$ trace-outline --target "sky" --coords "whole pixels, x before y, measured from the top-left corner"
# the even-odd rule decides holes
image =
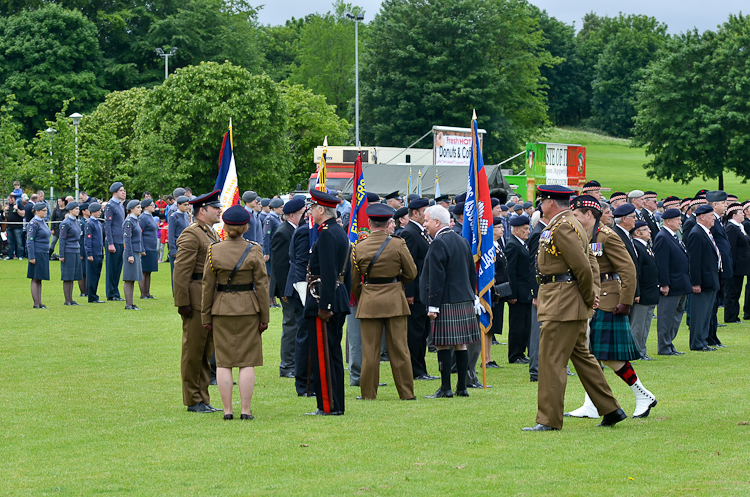
[[[691,30],[696,26],[700,32],[708,29],[715,30],[718,25],[726,21],[730,13],[738,14],[744,8],[744,14],[750,13],[750,4],[745,0],[579,0],[531,0],[531,3],[548,12],[552,16],[569,24],[575,22],[576,28],[581,29],[583,16],[587,13],[593,11],[600,15],[616,16],[620,12],[627,14],[643,14],[655,17],[659,21],[667,24],[670,33],[675,34]],[[259,23],[264,24],[278,25],[293,17],[299,18],[311,13],[324,13],[332,9],[333,0],[250,0],[251,4],[266,2],[259,14]],[[381,0],[355,0],[350,3],[363,7],[366,13],[365,22],[371,21],[380,9]]]

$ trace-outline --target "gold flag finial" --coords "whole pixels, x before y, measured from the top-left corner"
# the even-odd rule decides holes
[[[474,109],[473,111],[472,120],[477,120],[476,110]]]

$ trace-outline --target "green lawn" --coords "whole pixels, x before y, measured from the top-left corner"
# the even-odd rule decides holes
[[[264,334],[265,366],[257,369],[257,385],[252,408],[257,420],[224,422],[219,414],[191,414],[182,406],[179,368],[181,333],[180,319],[170,301],[169,266],[164,263],[154,279],[155,301],[137,301],[143,312],[125,312],[123,303],[63,307],[61,281],[45,282],[42,298],[50,310],[33,310],[23,262],[0,262],[3,297],[0,302],[2,364],[0,374],[5,400],[0,416],[1,493],[9,495],[395,495],[496,495],[731,496],[750,495],[750,401],[748,395],[750,341],[746,324],[719,329],[728,349],[635,363],[635,370],[660,401],[648,419],[629,419],[613,428],[595,428],[594,420],[566,420],[563,431],[551,433],[524,433],[520,427],[533,425],[536,409],[536,384],[528,382],[527,366],[505,364],[503,369],[488,370],[492,389],[470,392],[471,398],[430,400],[421,398],[437,389],[439,382],[416,382],[417,402],[399,402],[387,362],[382,364],[382,380],[388,383],[375,402],[355,402],[359,389],[347,386],[347,409],[345,417],[309,417],[302,414],[314,409],[314,400],[296,397],[292,380],[278,378],[278,352],[281,312],[273,309],[270,330]],[[627,413],[632,413],[635,401],[629,388],[608,369],[605,374]],[[578,378],[570,378],[566,402],[567,410],[580,406],[584,394]],[[687,351],[687,331],[684,325],[675,343],[678,349]],[[502,365],[508,347],[494,346],[493,355]],[[430,373],[437,373],[435,354],[427,355]],[[212,404],[221,406],[217,389],[211,386]],[[655,322],[648,348],[655,354]],[[57,263],[53,263],[52,276],[60,275]],[[235,411],[239,414],[239,397],[235,395]]]
[[[660,182],[647,177],[646,171],[643,167],[649,160],[642,148],[631,148],[629,140],[613,138],[582,131],[556,128],[548,135],[538,139],[542,141],[584,145],[587,149],[587,178],[597,180],[605,187],[627,192],[636,189],[655,190],[661,199],[672,194],[681,197],[693,196],[701,189],[718,189],[718,180],[705,181],[698,179],[686,185],[672,182]],[[725,175],[725,190],[736,195],[742,200],[750,198],[750,184],[744,184],[732,173]],[[608,191],[603,193],[608,198]]]

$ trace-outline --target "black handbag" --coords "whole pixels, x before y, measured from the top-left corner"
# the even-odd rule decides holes
[[[505,282],[503,283],[497,284],[493,286],[495,292],[495,296],[498,300],[498,301],[511,295],[512,291],[511,289],[510,282]]]

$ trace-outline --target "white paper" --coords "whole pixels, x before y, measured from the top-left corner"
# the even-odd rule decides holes
[[[298,293],[302,302],[303,306],[305,305],[307,292],[307,287],[308,285],[306,281],[301,281],[293,284],[293,286]]]

